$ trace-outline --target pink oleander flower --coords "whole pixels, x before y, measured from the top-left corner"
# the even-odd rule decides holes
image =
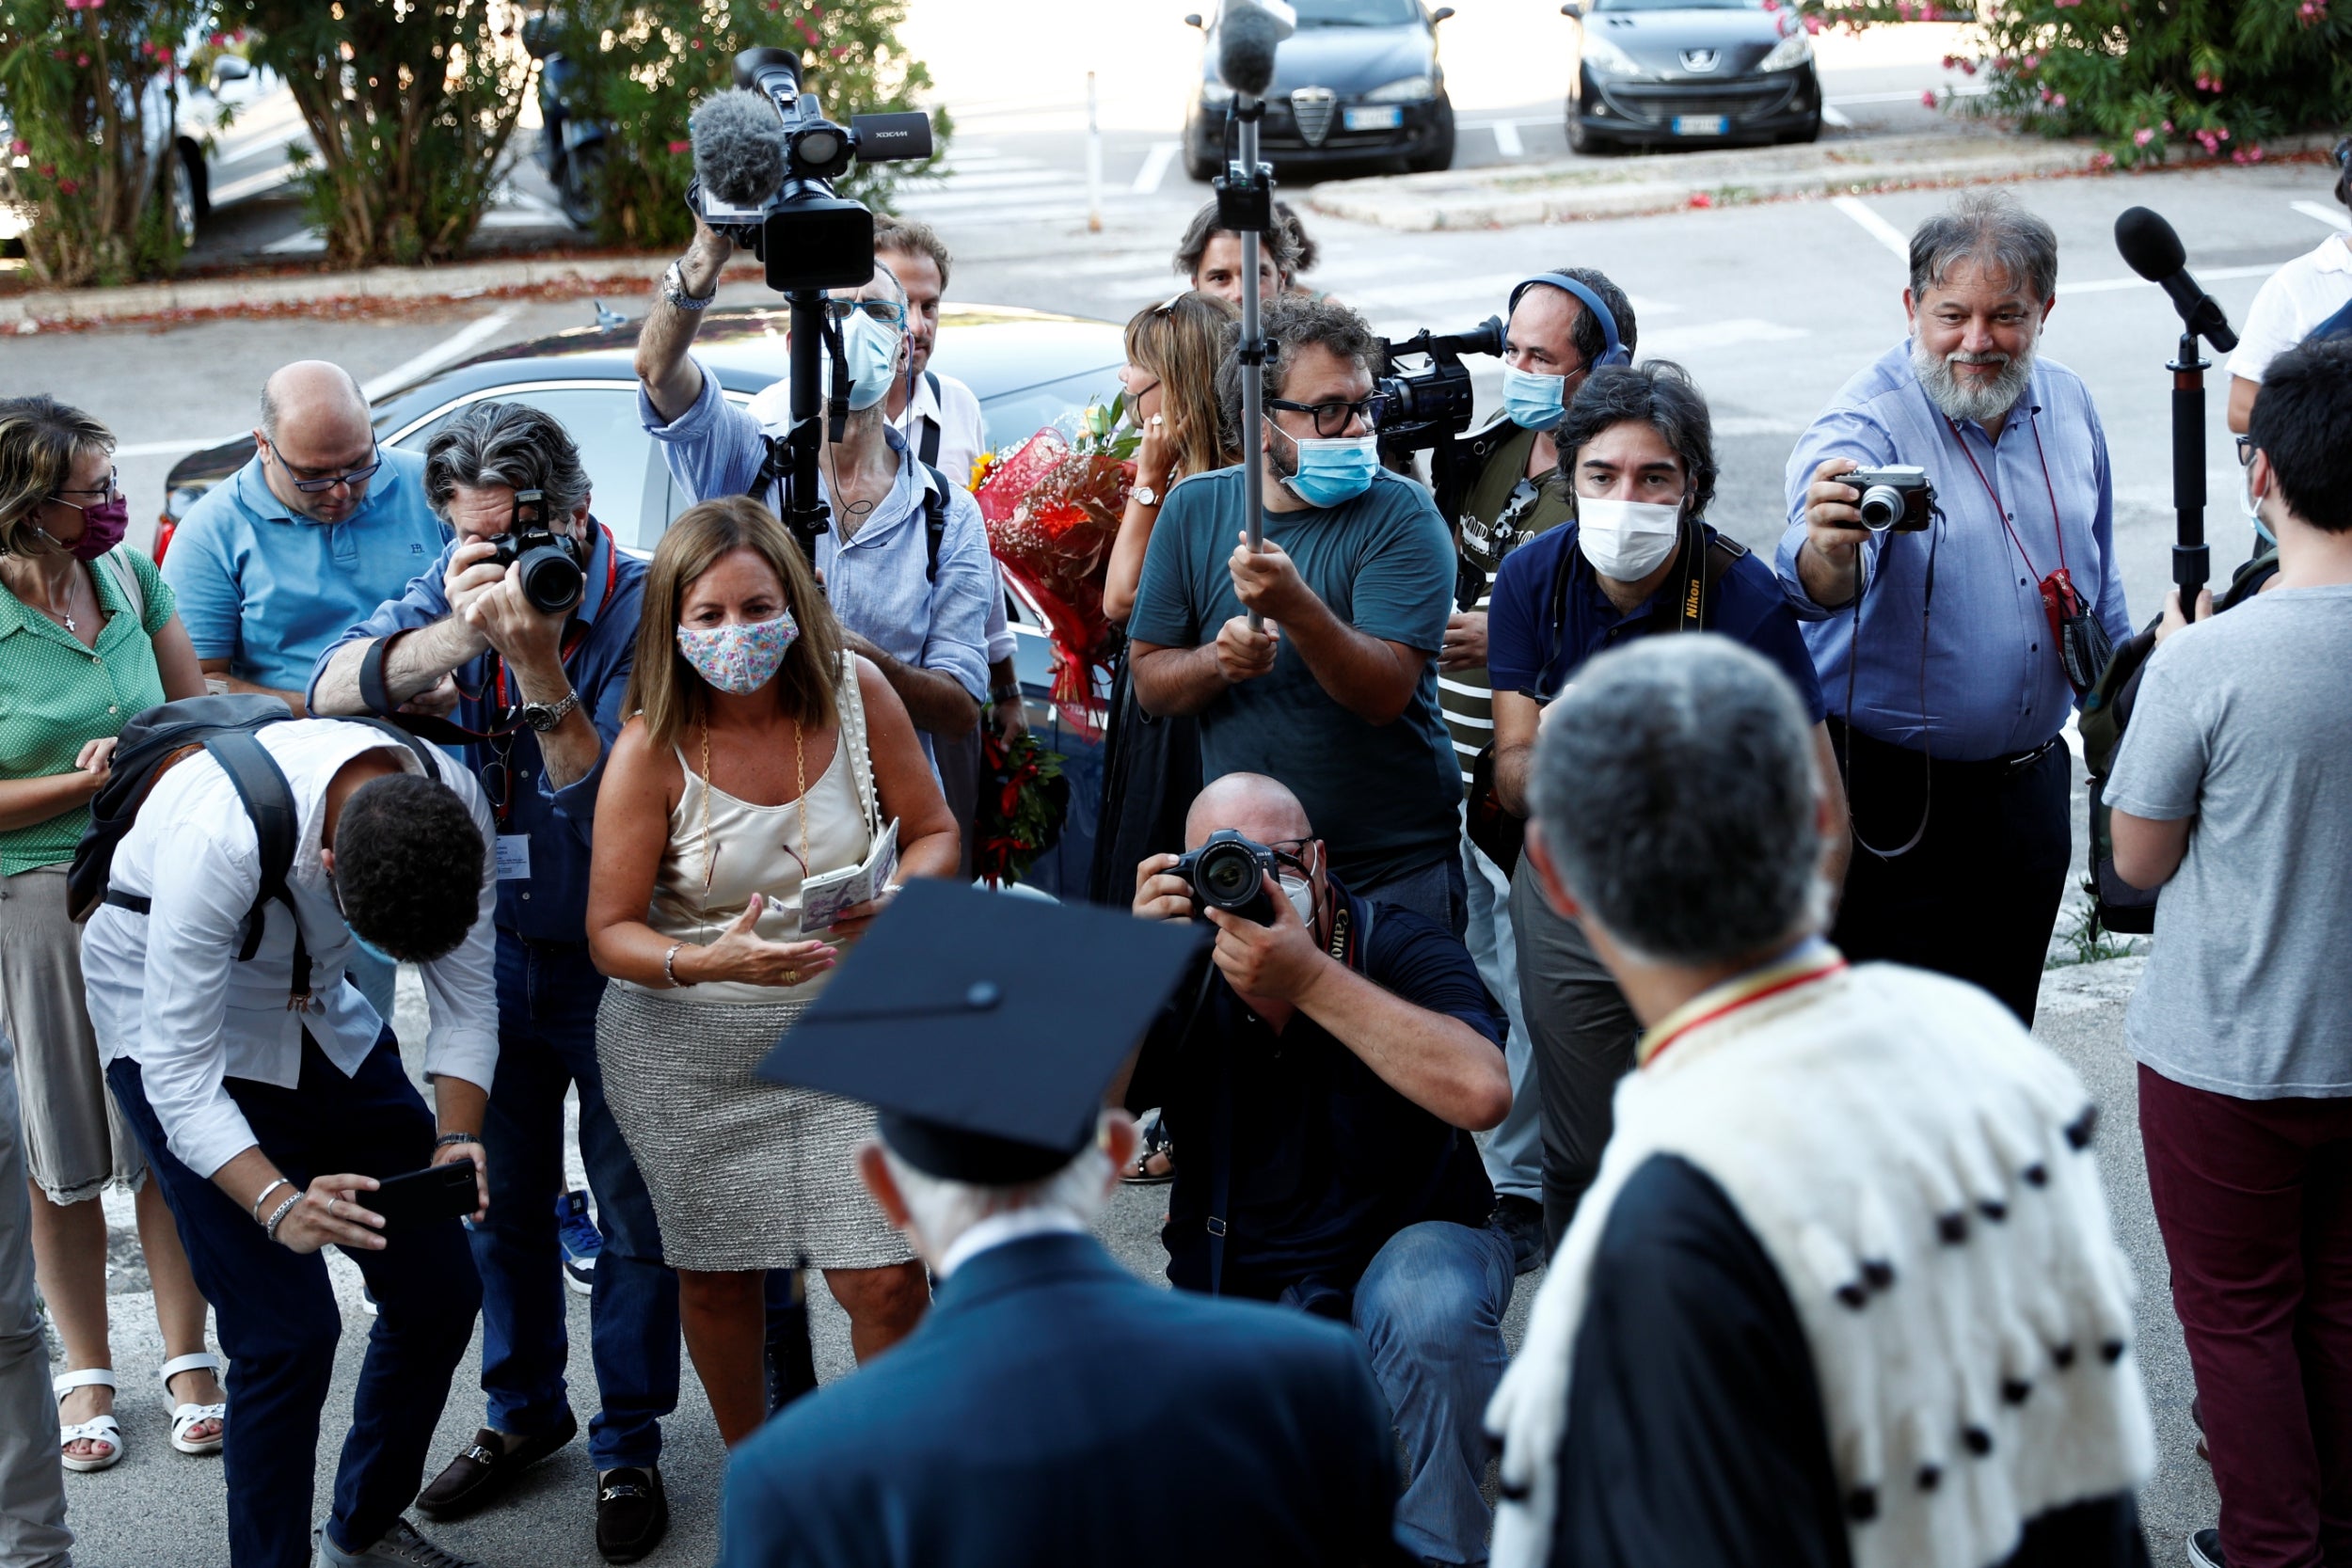
[[[9,143],[9,150],[12,156],[24,156],[29,150],[29,144],[22,138],[16,138]]]
[[[2160,130],[2164,133],[2169,134],[2174,131],[2174,125],[2169,119],[2166,119],[2161,122]]]
[[[2155,133],[2152,128],[2141,127],[2133,134],[2133,139],[2136,146],[2146,148],[2154,138]]]
[[[2091,155],[2090,166],[2093,169],[2102,171],[2112,168],[2115,165],[2116,159],[2112,153],[2100,150]]]
[[[1932,90],[1924,90],[1920,96],[1920,103],[1923,107],[1931,109],[1937,107],[1937,96]]]
[[[61,194],[68,196],[78,194],[78,182],[69,178],[58,182],[58,189]]]
[[[690,140],[673,140],[667,143],[667,150],[672,154],[679,154],[691,151],[691,144]]]
[[[2024,67],[2028,71],[2038,71],[2042,63],[2042,56],[2038,54],[2032,54],[2026,56],[2024,60]]]
[[[2062,93],[2057,93],[2052,100],[2052,106],[2057,109],[2064,109],[2067,105],[2067,96]]]
[[[1959,62],[1959,68],[1964,75],[1972,77],[1976,74],[1979,69],[1978,61],[1963,59]]]

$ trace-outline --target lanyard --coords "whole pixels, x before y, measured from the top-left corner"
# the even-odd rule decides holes
[[[599,601],[597,614],[601,615],[614,591],[617,576],[617,546],[613,543],[608,527],[599,524],[607,547],[607,577]],[[566,663],[592,631],[590,622],[576,620],[560,648],[559,661]],[[507,673],[503,659],[500,657],[496,665],[498,703],[501,710],[513,707],[507,688]]]
[[[1967,445],[1964,437],[1947,415],[1946,421],[1962,451],[1994,504],[1996,515],[2026,563],[2029,574],[2038,581],[2042,578],[2008,517],[2005,505]],[[2036,416],[2029,413],[2028,425],[2033,435],[2050,507],[2062,573],[2067,570],[2062,522],[2059,516]]]
[[[1752,1005],[1845,970],[1848,961],[1833,948],[1761,967],[1718,986],[1680,1008],[1637,1044],[1637,1058],[1640,1068],[1651,1068],[1665,1052],[1694,1030]]]
[[[491,801],[495,819],[502,829],[511,813],[513,797],[512,736],[518,723],[510,720],[495,721],[492,728],[474,737],[490,745],[497,753],[492,765],[499,770],[501,787]],[[607,526],[598,524],[606,542],[607,576],[596,612],[600,618],[614,591],[617,576],[617,547]],[[559,662],[567,663],[593,630],[591,623],[576,620],[560,646]],[[501,714],[511,714],[514,707],[508,690],[507,671],[502,657],[495,658],[497,704]]]

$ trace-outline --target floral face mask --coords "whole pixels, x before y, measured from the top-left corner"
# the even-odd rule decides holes
[[[679,626],[675,632],[680,653],[713,688],[732,694],[746,695],[758,690],[774,677],[800,629],[788,610],[770,621],[747,624],[728,624],[704,629]]]

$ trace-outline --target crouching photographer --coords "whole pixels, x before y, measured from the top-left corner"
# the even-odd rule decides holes
[[[1355,896],[1329,873],[1329,855],[1295,795],[1272,778],[1236,772],[1215,781],[1195,800],[1186,823],[1186,855],[1155,854],[1138,864],[1134,913],[1153,920],[1206,919],[1217,930],[1211,959],[1146,1044],[1134,1090],[1153,1094],[1186,1157],[1177,1178],[1165,1232],[1171,1280],[1182,1289],[1278,1301],[1353,1324],[1365,1342],[1408,1453],[1408,1471],[1396,1522],[1401,1544],[1432,1562],[1484,1562],[1490,1514],[1479,1490],[1487,1459],[1478,1422],[1506,1359],[1500,1323],[1514,1286],[1513,1247],[1486,1223],[1493,1198],[1471,1132],[1495,1126],[1510,1107],[1500,1016],[1462,942],[1420,914]]]

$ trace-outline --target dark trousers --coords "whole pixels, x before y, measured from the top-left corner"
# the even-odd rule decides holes
[[[321,1416],[328,1395],[342,1323],[322,1255],[297,1255],[272,1241],[243,1207],[175,1158],[144,1092],[139,1066],[126,1056],[109,1066],[107,1081],[163,1185],[198,1286],[214,1307],[220,1343],[230,1358],[224,1459],[230,1562],[237,1568],[306,1568],[311,1560],[313,1481]],[[404,1231],[380,1251],[350,1252],[378,1307],[357,1386],[326,1528],[344,1550],[364,1550],[380,1538],[418,1493],[429,1445],[481,1304],[481,1290],[460,1222],[453,1217]],[[356,1074],[348,1078],[305,1036],[299,1081],[292,1090],[232,1077],[226,1084],[264,1154],[298,1187],[320,1175],[356,1173],[386,1178],[425,1166],[434,1149],[435,1121],[406,1076],[389,1029]]]
[[[1577,922],[1560,914],[1546,899],[1531,860],[1522,856],[1513,880],[1510,911],[1517,949],[1521,1008],[1533,1047],[1543,1148],[1543,1202],[1548,1247],[1554,1250],[1593,1180],[1613,1127],[1613,1099],[1617,1081],[1632,1069],[1641,1026]]]
[[[1848,761],[1848,788],[1857,837],[1884,850],[1903,846],[1927,817],[1920,842],[1906,853],[1885,860],[1855,843],[1832,939],[1849,959],[1896,961],[1972,982],[1990,992],[2030,1026],[2050,942],[2064,892],[2071,851],[2071,756],[2062,742],[2026,762],[1929,762],[1922,754],[1854,734],[1832,719],[1833,744]]]
[[[590,1298],[591,1351],[599,1407],[589,1427],[589,1454],[597,1470],[659,1463],[661,1418],[675,1410],[678,1399],[680,1328],[675,1275],[664,1264],[658,1221],[641,1174],[605,1102],[596,1048],[596,1017],[605,984],[583,945],[532,943],[501,928],[497,950],[501,1050],[483,1131],[490,1175],[490,1214],[469,1236],[485,1295],[482,1374],[488,1425],[503,1433],[538,1435],[559,1425],[568,1405],[564,1374],[570,1341],[554,1202],[564,1186],[564,1101],[576,1085],[580,1102],[579,1142],[603,1242]]]
[[[955,735],[929,732],[944,796],[958,827],[961,850],[959,877],[969,882],[975,874],[980,770],[982,756],[980,734],[977,726]]]
[[[2286,1568],[2352,1563],[2352,1099],[2244,1100],[2180,1085],[2142,1066],[2138,1070],[2141,1133],[2154,1209],[2170,1266],[2172,1297],[2190,1356],[2221,1510],[2221,1544],[2230,1568]]]

